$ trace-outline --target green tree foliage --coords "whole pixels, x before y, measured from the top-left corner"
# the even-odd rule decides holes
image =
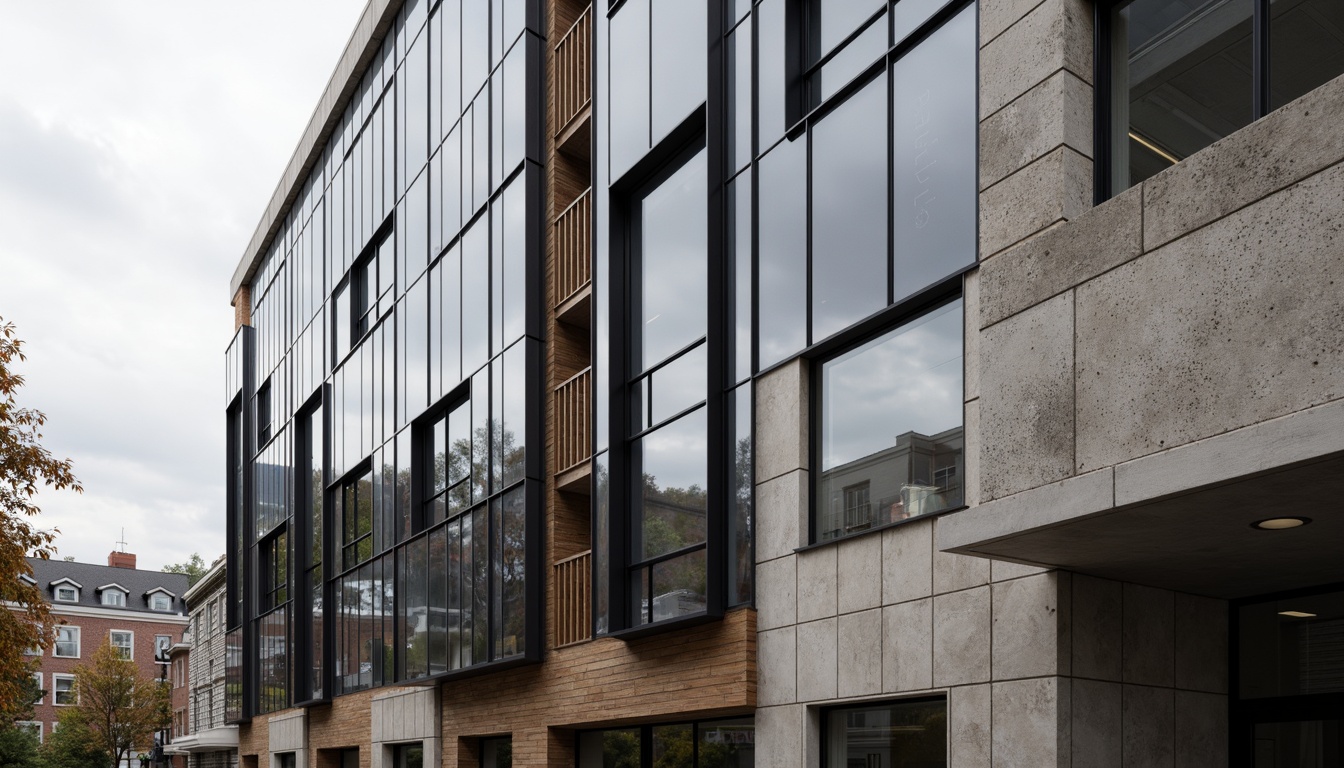
[[[40,750],[37,768],[95,768],[111,765],[111,757],[97,745],[96,739],[87,725],[85,712],[79,708],[67,708],[61,714],[59,724],[47,737]]]
[[[95,650],[89,664],[75,667],[78,683],[78,703],[76,707],[82,725],[88,733],[85,748],[111,756],[112,760],[101,765],[115,766],[131,756],[132,750],[146,750],[151,747],[154,732],[168,727],[171,717],[168,686],[142,676],[134,663],[124,660],[108,641]]]
[[[0,768],[39,768],[39,742],[37,736],[28,730],[9,723],[0,726]]]
[[[188,561],[165,566],[161,571],[165,573],[182,574],[187,575],[189,586],[194,586],[208,571],[207,565],[198,553],[193,553]]]
[[[34,500],[40,486],[83,491],[71,470],[71,461],[55,459],[40,443],[46,416],[39,411],[19,407],[15,395],[25,380],[11,369],[12,363],[26,359],[13,325],[0,319],[0,602],[10,603],[13,610],[0,610],[0,721],[10,722],[9,707],[22,698],[21,681],[35,670],[33,658],[23,656],[25,650],[39,646],[49,648],[53,638],[53,621],[45,597],[39,587],[18,578],[33,575],[25,557],[29,555],[47,560],[54,551],[55,530],[36,529],[30,520],[41,512]]]

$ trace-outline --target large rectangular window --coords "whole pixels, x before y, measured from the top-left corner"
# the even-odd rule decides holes
[[[750,768],[755,765],[755,730],[753,717],[709,721],[661,724],[579,733],[577,740],[577,768],[638,767],[652,765],[661,768]]]
[[[756,194],[756,367],[759,371],[845,332],[848,328],[970,266],[976,259],[977,138],[976,7],[924,0],[833,2],[818,0],[769,0],[756,6],[758,97],[762,131],[779,103],[786,105],[788,134],[779,127],[759,135],[754,167]]]
[[[53,649],[53,656],[60,658],[80,658],[80,626],[57,626],[56,631],[56,639]]]
[[[945,699],[926,699],[823,710],[822,734],[822,768],[849,768],[855,766],[890,768],[930,768],[947,765],[947,708]]]
[[[1344,72],[1344,5],[1334,0],[1196,0],[1176,4],[1167,0],[1134,0],[1111,4],[1104,13],[1098,41],[1102,66],[1097,104],[1104,116],[1099,191],[1106,198],[1138,183]]]
[[[912,518],[960,507],[964,504],[962,302],[957,299],[820,363],[817,387],[820,412],[815,423],[818,446],[813,541],[827,541]]]

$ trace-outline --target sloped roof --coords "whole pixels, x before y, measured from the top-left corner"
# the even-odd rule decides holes
[[[54,581],[69,579],[80,584],[100,584],[124,588],[130,595],[124,608],[103,605],[96,589],[80,589],[78,603],[63,602],[56,605],[78,605],[115,611],[119,610],[164,615],[163,611],[150,611],[146,594],[158,589],[173,595],[171,613],[185,613],[185,607],[180,597],[188,588],[188,576],[184,574],[173,574],[147,570],[136,570],[60,560],[44,560],[36,558],[26,558],[36,580],[49,600],[53,597],[48,587]]]

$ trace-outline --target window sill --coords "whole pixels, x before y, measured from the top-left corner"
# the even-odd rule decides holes
[[[967,504],[935,512],[886,523],[861,531],[820,542],[815,542],[793,549],[794,553],[802,553],[856,539],[869,535],[917,522],[934,519],[944,515],[961,511],[968,509]]]
[[[606,633],[593,638],[609,637],[625,641],[635,640],[650,636],[695,626],[722,619],[722,615],[716,615],[707,611],[701,613],[669,619]]]

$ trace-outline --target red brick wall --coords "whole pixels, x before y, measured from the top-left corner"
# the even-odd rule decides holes
[[[155,635],[169,635],[174,643],[179,642],[186,625],[186,618],[173,616],[178,621],[142,621],[130,619],[147,614],[127,612],[126,616],[102,616],[66,615],[54,608],[58,623],[80,627],[80,657],[76,659],[54,657],[54,648],[44,653],[40,660],[43,687],[47,692],[35,712],[35,719],[43,723],[44,738],[48,735],[64,708],[52,705],[53,674],[73,674],[74,667],[91,662],[92,655],[98,646],[107,642],[113,629],[133,632],[133,660],[142,676],[152,679],[162,676],[164,667],[154,662]]]

